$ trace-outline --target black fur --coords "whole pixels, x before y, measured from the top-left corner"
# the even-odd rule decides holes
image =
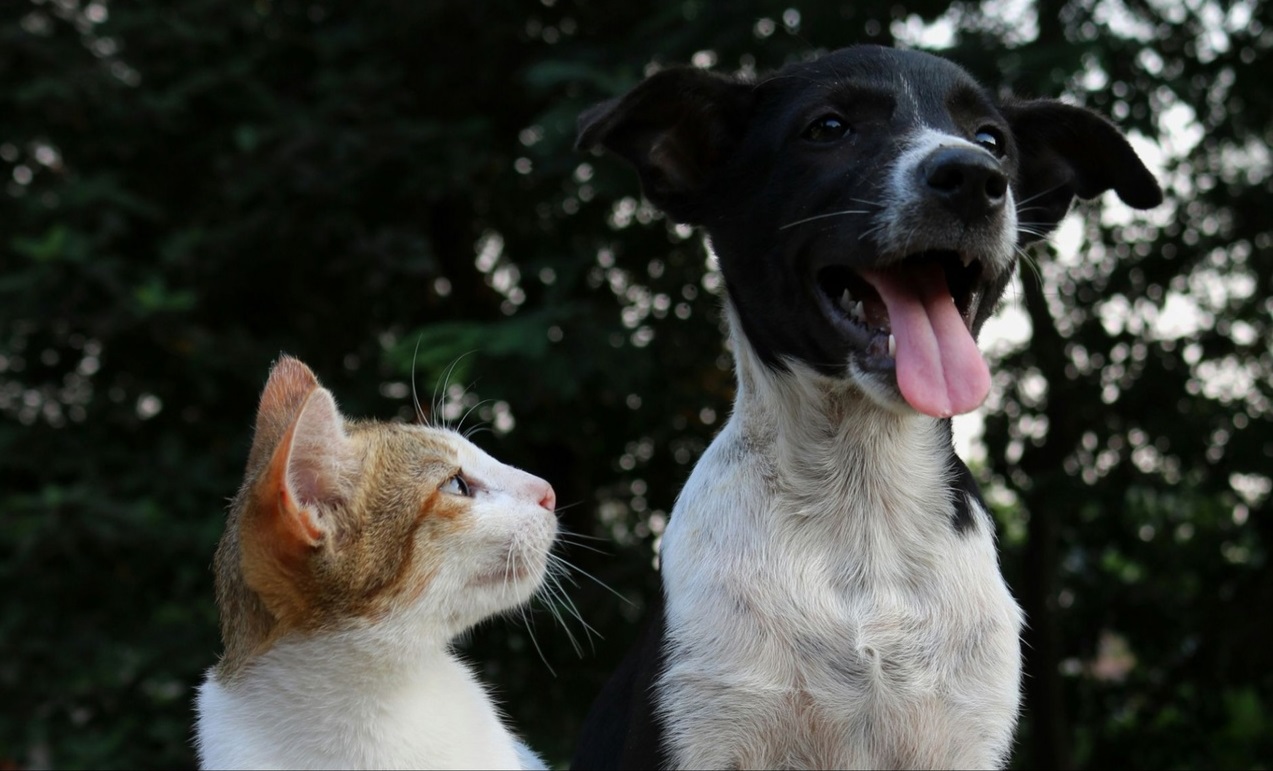
[[[581,730],[581,738],[571,765],[575,769],[661,769],[667,766],[662,739],[662,726],[654,710],[654,683],[663,666],[664,654],[661,644],[664,635],[665,617],[662,599],[659,595],[646,612],[646,623],[640,636],[596,698]]]

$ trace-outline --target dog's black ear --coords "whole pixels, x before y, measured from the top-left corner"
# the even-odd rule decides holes
[[[595,105],[580,116],[576,148],[587,150],[599,145],[627,160],[637,169],[645,196],[675,220],[698,225],[701,196],[712,176],[743,131],[751,98],[752,84],[693,68],[674,68],[655,73],[624,96]]]
[[[1116,127],[1092,111],[1053,100],[1018,100],[1009,102],[1000,109],[1009,122],[1020,153],[1017,187],[1022,243],[1035,240],[1050,231],[1067,212],[1074,197],[1091,199],[1112,188],[1127,205],[1140,209],[1154,208],[1164,200],[1157,182]]]

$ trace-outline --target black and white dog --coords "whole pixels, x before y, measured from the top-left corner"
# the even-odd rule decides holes
[[[944,59],[916,52],[864,46],[848,48],[750,82],[689,68],[659,71],[624,96],[588,110],[580,119],[579,146],[606,148],[636,166],[646,196],[673,219],[704,228],[725,277],[738,383],[733,414],[696,466],[676,504],[662,545],[663,606],[591,709],[574,768],[963,768],[1003,766],[1010,752],[1019,708],[1021,613],[999,572],[992,522],[972,476],[952,450],[950,417],[981,405],[991,381],[974,339],[1013,275],[1018,246],[1049,233],[1073,202],[1112,189],[1130,206],[1147,209],[1162,201],[1158,185],[1119,131],[1091,111],[1050,100],[998,102],[965,71]]]

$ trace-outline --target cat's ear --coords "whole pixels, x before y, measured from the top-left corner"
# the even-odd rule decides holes
[[[259,494],[272,522],[276,546],[306,549],[319,545],[332,528],[324,519],[323,512],[344,502],[349,494],[356,456],[344,428],[344,421],[330,392],[318,386],[312,390],[272,455]]]
[[[319,381],[310,368],[294,357],[283,355],[273,366],[259,402],[252,445],[247,466],[250,472],[257,468],[270,456],[294,421],[311,392],[320,387]]]
[[[260,542],[271,544],[280,557],[298,557],[322,542],[331,527],[322,517],[323,511],[341,503],[347,497],[356,460],[351,443],[344,429],[344,420],[331,393],[321,386],[311,370],[298,360],[285,356],[274,366],[260,401],[250,468],[261,468],[255,491],[256,527],[264,529]]]

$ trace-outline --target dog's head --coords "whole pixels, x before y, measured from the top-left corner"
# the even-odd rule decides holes
[[[603,146],[635,165],[647,197],[674,219],[706,228],[748,342],[767,366],[781,370],[797,360],[828,376],[848,378],[883,406],[945,416],[975,409],[989,390],[989,372],[973,340],[1012,276],[1017,246],[1050,233],[1076,197],[1092,198],[1111,188],[1129,205],[1146,209],[1162,202],[1159,186],[1115,127],[1090,111],[1051,100],[998,102],[965,71],[945,59],[918,52],[857,45],[750,82],[689,68],[659,71],[624,96],[594,107],[580,117],[579,147]]]

